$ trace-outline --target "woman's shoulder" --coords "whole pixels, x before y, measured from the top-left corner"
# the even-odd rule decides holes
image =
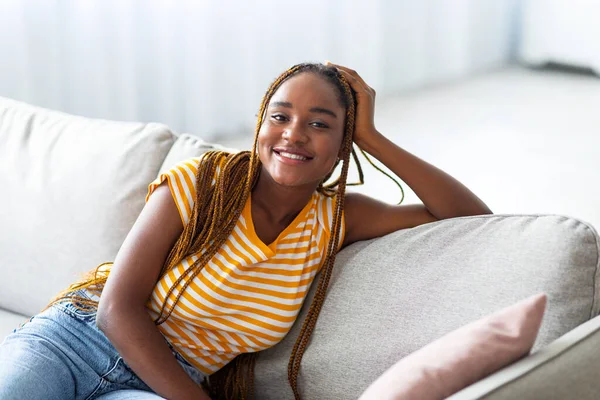
[[[209,167],[216,162],[215,177],[220,173],[227,157],[230,153],[218,151],[220,152],[208,152],[201,155],[187,158],[179,161],[173,165],[165,169],[163,173],[172,175],[172,174],[192,176],[196,176],[199,169]],[[211,155],[210,153],[217,153]]]
[[[315,206],[317,219],[322,228],[328,233],[330,233],[332,226],[336,209],[338,205],[338,199],[337,195],[332,196],[326,195],[322,193],[317,191],[315,195],[316,197]],[[344,218],[344,210],[342,209],[340,210],[342,219],[342,225],[346,224],[345,223]]]

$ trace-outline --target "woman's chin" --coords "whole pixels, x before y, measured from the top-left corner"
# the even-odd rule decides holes
[[[315,186],[316,189],[316,183],[312,182],[308,182],[303,179],[294,179],[288,176],[284,177],[274,177],[274,182],[278,185],[283,187],[292,188],[305,188],[308,186]]]
[[[306,190],[308,187],[312,187],[317,188],[319,180],[315,179],[310,179],[307,174],[297,173],[299,171],[295,171],[283,170],[285,171],[277,170],[273,171],[265,168],[261,171],[268,177],[270,181],[278,186],[288,188],[294,188]]]
[[[293,181],[288,179],[274,179],[275,183],[280,186],[293,188],[296,187],[306,186],[306,182],[297,181]]]

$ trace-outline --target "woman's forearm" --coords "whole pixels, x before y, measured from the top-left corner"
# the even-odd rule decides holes
[[[210,400],[209,396],[188,375],[175,358],[164,338],[152,320],[145,308],[135,309],[131,307],[113,307],[107,306],[102,313],[105,317],[99,318],[98,325],[124,359],[127,364],[148,386],[161,396],[173,400],[185,399],[204,400]]]
[[[422,201],[432,215],[440,219],[471,215],[491,214],[492,213],[485,203],[481,200],[466,187],[450,175],[410,153],[395,144],[379,132],[367,136],[370,140],[365,143],[358,143],[361,148],[376,158],[408,185]]]

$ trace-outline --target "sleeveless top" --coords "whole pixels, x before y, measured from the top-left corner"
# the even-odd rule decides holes
[[[307,204],[289,226],[285,228],[273,243],[265,244],[257,237],[251,215],[251,202],[249,198],[233,231],[221,248],[194,279],[182,295],[169,318],[158,327],[169,343],[185,358],[207,376],[218,370],[241,353],[258,351],[271,347],[283,339],[294,323],[315,276],[323,264],[330,235],[335,201],[315,191]],[[184,225],[188,223],[195,199],[195,176],[202,157],[185,160],[161,175],[150,184],[146,201],[156,188],[166,179]],[[177,279],[199,256],[195,254],[189,256],[159,279],[146,306],[152,318],[157,318],[167,292]],[[338,250],[343,242],[344,224],[342,224]],[[173,305],[173,293],[168,304]]]

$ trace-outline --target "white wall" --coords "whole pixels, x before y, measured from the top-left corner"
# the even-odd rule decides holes
[[[159,121],[178,131],[188,131],[209,138],[252,130],[255,113],[264,90],[280,71],[298,62],[330,60],[353,67],[377,90],[380,96],[458,78],[509,63],[514,52],[515,29],[520,10],[518,0],[307,0],[292,3],[273,0],[186,1],[100,0],[79,1],[43,0],[3,0],[0,4],[0,95],[80,115],[123,120]]]

